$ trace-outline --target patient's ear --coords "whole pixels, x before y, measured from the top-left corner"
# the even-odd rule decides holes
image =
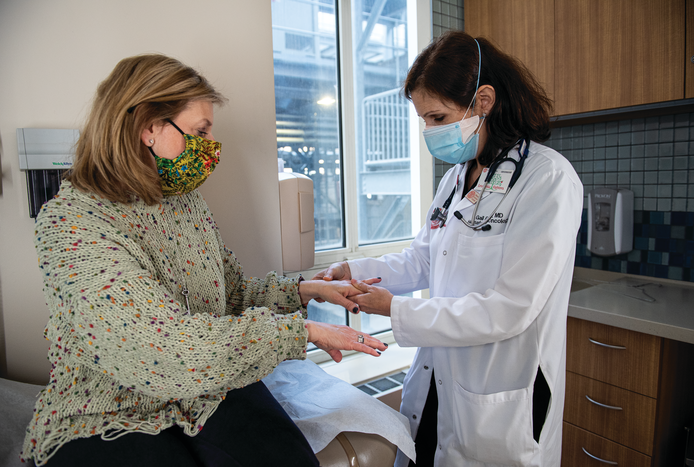
[[[153,122],[152,124],[147,127],[142,131],[141,135],[141,139],[142,143],[149,147],[153,145],[156,140],[155,138],[157,134],[157,128]]]

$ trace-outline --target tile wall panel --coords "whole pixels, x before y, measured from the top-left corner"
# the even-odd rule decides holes
[[[585,191],[583,221],[577,240],[576,266],[679,280],[694,281],[691,271],[694,254],[694,157],[694,113],[678,114],[566,127],[554,130],[551,138],[546,144],[564,155],[572,164],[581,178]],[[634,191],[634,249],[629,253],[607,258],[591,254],[587,249],[587,194],[593,189],[601,186],[625,188]]]
[[[463,6],[464,0],[432,0],[432,14],[433,38],[439,37],[444,32],[450,30],[464,30],[464,8]],[[453,166],[434,158],[434,187],[437,187],[441,179],[448,169]]]

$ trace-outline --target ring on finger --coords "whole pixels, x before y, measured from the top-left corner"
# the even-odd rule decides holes
[[[364,342],[364,336],[360,334],[358,335],[357,336],[357,342],[363,344]]]

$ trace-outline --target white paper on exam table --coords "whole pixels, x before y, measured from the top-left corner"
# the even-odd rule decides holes
[[[409,458],[414,459],[415,455],[414,443],[411,437],[409,422],[405,416],[346,382],[328,374],[314,363],[309,360],[288,360],[277,366],[274,371],[263,380],[270,391],[297,425],[309,442],[314,452],[318,452],[327,446],[340,432],[347,431],[376,434],[386,439],[399,448]]]

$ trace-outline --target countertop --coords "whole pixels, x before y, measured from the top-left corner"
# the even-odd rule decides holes
[[[694,283],[618,273],[582,268],[575,268],[569,304],[568,315],[572,317],[680,341],[694,344]]]

